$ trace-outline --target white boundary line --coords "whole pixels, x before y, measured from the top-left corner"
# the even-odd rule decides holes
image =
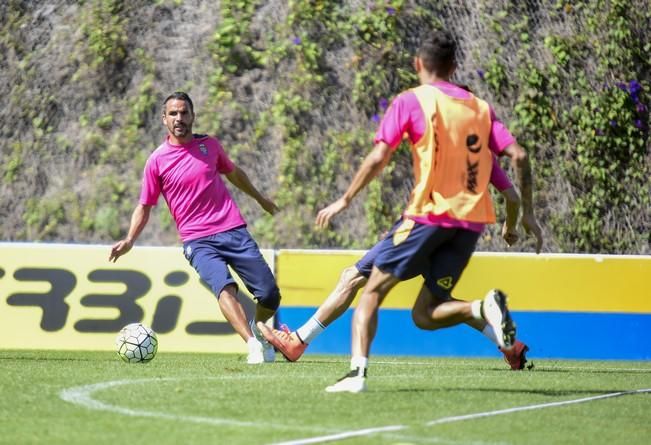
[[[646,389],[642,389],[605,394],[597,396],[583,398],[563,401],[532,405],[528,405],[492,411],[482,412],[464,415],[446,417],[427,422],[424,426],[432,426],[442,424],[468,420],[518,412],[581,403],[615,397],[645,393],[651,393],[651,388]],[[390,431],[397,431],[406,429],[409,426],[403,425],[390,426],[353,430],[325,436],[315,437],[308,438],[276,443],[272,445],[307,445],[317,443],[332,442],[360,436],[365,436]]]
[[[162,412],[134,409],[113,405],[96,400],[92,396],[95,392],[122,386],[136,384],[143,384],[153,382],[169,382],[173,381],[205,379],[225,380],[238,378],[234,376],[228,377],[164,378],[155,378],[109,381],[63,389],[58,395],[64,401],[93,410],[104,411],[135,417],[146,417],[177,421],[182,421],[199,424],[220,425],[264,428],[285,429],[295,429],[314,432],[314,431],[327,432],[332,430],[315,427],[302,427],[294,424],[288,425],[260,422],[254,422],[223,418],[169,414]],[[242,378],[249,379],[253,376],[247,376]]]
[[[651,388],[646,389],[642,389],[605,394],[597,396],[588,397],[577,399],[564,401],[543,403],[544,404],[529,405],[505,409],[458,416],[445,417],[428,422],[425,426],[431,426],[441,424],[474,419],[512,413],[568,405],[582,403],[627,395],[632,395],[651,392]]]
[[[271,445],[305,445],[343,440],[360,436],[365,436],[378,433],[403,430],[408,427],[404,425],[397,425],[393,426],[388,426],[349,431],[330,435],[308,438],[276,443]]]
[[[93,398],[92,394],[99,391],[126,385],[154,382],[166,382],[184,380],[194,380],[198,378],[173,378],[151,378],[145,379],[109,381],[63,389],[59,395],[62,400],[93,410],[107,411],[129,416],[144,417],[150,417],[201,424],[290,429],[308,431],[327,431],[320,428],[277,424],[261,422],[252,422],[221,418],[197,416],[178,415],[161,412],[132,409],[104,403]],[[456,416],[451,416],[433,420],[424,424],[428,427],[443,424],[532,410],[582,403],[616,397],[646,393],[651,393],[651,388],[610,393],[577,399],[516,407]],[[404,430],[410,427],[403,425],[390,425],[385,426],[346,431],[337,433],[276,443],[272,445],[304,445],[345,440],[350,438]],[[202,379],[228,380],[228,377],[198,377]],[[253,376],[246,376],[247,380]]]

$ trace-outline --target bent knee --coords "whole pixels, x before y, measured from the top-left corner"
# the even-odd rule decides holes
[[[264,290],[261,295],[256,298],[260,305],[267,309],[273,310],[277,310],[280,304],[281,298],[280,292],[277,286],[273,286]]]
[[[416,326],[421,329],[427,329],[427,327],[431,321],[430,319],[421,312],[416,310],[412,310],[411,314],[412,318],[413,321]]]
[[[418,310],[414,308],[411,313],[413,322],[419,329],[428,330],[430,331],[439,329],[443,326],[433,320],[428,313]]]
[[[340,283],[352,289],[358,288],[366,282],[367,278],[363,275],[360,272],[355,266],[351,266],[344,269],[340,277]]]

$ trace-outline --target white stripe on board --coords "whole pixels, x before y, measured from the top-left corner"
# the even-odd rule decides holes
[[[651,255],[621,254],[592,254],[570,253],[545,253],[537,254],[533,252],[509,252],[475,251],[472,256],[483,257],[499,257],[536,258],[540,259],[561,258],[593,259],[599,263],[604,259],[651,259]],[[319,255],[320,254],[352,254],[363,255],[370,249],[275,249],[275,253],[286,253],[309,254]]]

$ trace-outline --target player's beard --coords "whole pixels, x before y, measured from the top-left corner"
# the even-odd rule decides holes
[[[172,130],[175,137],[186,137],[189,132],[190,131],[188,126],[182,124],[180,125],[174,125]]]

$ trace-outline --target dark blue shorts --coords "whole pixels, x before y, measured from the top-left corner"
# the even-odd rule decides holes
[[[258,246],[245,227],[239,227],[217,234],[185,242],[183,246],[185,257],[203,280],[208,284],[217,297],[226,286],[230,284],[237,285],[228,268],[229,265],[242,280],[248,290],[261,305],[270,309],[277,309],[280,301],[280,293],[273,275]]]
[[[384,239],[379,242],[361,259],[356,263],[356,267],[363,276],[369,277],[373,264],[383,271],[391,274],[403,281],[421,275],[425,278],[425,284],[435,297],[445,299],[450,298],[452,291],[473,253],[480,233],[458,228],[445,228],[440,226],[420,224],[408,219],[401,219],[393,227]]]
[[[362,275],[368,279],[369,278],[376,258],[381,247],[382,240],[381,240],[373,246],[355,265],[355,266],[360,273]]]

